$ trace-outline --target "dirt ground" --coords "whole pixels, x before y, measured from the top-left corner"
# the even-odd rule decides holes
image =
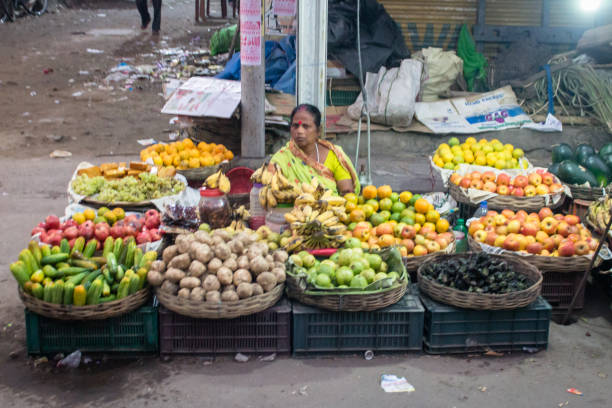
[[[146,56],[161,47],[194,44],[206,47],[210,30],[224,25],[226,20],[216,19],[204,25],[193,24],[193,2],[182,0],[163,1],[162,36],[156,41],[149,31],[142,32],[134,2],[125,0],[79,2],[70,0],[69,7],[54,8],[41,18],[23,18],[12,24],[0,24],[0,212],[3,230],[0,242],[0,407],[50,406],[97,407],[185,406],[272,407],[370,406],[467,407],[475,406],[520,407],[608,407],[612,398],[612,319],[607,300],[599,288],[588,287],[588,306],[576,323],[564,327],[551,322],[549,349],[535,354],[514,353],[500,357],[472,356],[432,356],[419,353],[386,356],[378,355],[368,362],[358,355],[319,359],[294,359],[280,355],[272,362],[259,361],[254,355],[248,363],[238,363],[230,356],[212,360],[200,357],[148,358],[129,360],[97,359],[74,370],[59,370],[50,363],[38,365],[26,353],[23,311],[7,266],[26,244],[31,228],[50,213],[62,214],[66,203],[66,183],[79,161],[133,159],[140,149],[136,141],[145,138],[168,140],[169,117],[160,113],[163,101],[160,82],[137,82],[130,92],[117,82],[112,89],[98,87],[110,69],[123,60],[131,64],[155,63],[155,56]],[[379,386],[381,373],[403,376],[417,388],[412,394],[385,394]],[[48,154],[56,149],[72,152],[71,158],[51,159]],[[581,397],[565,392],[572,386],[585,393]],[[213,5],[213,12],[219,16],[219,5]],[[91,54],[88,49],[104,51]]]

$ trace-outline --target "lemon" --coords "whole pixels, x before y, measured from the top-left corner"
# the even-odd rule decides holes
[[[443,167],[444,167],[444,169],[454,170],[455,166],[452,162],[449,162],[445,163]]]
[[[487,165],[492,166],[496,163],[497,159],[497,155],[494,153],[489,153],[486,155],[486,159]]]
[[[489,144],[484,144],[482,148],[482,151],[486,153],[490,153],[494,151],[493,147]]]
[[[514,149],[512,153],[513,157],[517,159],[523,157],[524,155],[524,151],[522,149],[518,148],[519,149]]]
[[[444,143],[443,143],[439,145],[438,150],[449,149],[450,149],[450,146],[448,144]]]
[[[461,147],[457,145],[456,145],[452,147],[451,148],[451,152],[455,153],[456,154],[462,151]]]
[[[434,154],[434,155],[432,159],[434,162],[438,160],[441,160],[441,158],[439,154],[438,153]]]
[[[505,160],[505,168],[513,168],[513,164],[511,160]]]
[[[454,156],[449,150],[448,152],[442,153],[442,155],[441,156],[443,161],[447,163],[452,161],[454,157]]]
[[[465,162],[470,163],[470,164],[474,162],[475,159],[473,153],[470,151],[466,151],[464,155],[464,158]]]
[[[491,140],[490,143],[492,144],[496,143],[500,143],[501,142],[497,139],[495,138]]]
[[[482,138],[477,142],[480,144],[485,144],[489,142],[485,139],[483,138]]]
[[[486,157],[483,155],[479,156],[477,156],[474,163],[477,165],[484,166],[487,164]]]
[[[469,137],[465,140],[465,144],[470,145],[475,144],[477,142],[475,138],[473,137]]]
[[[510,160],[512,159],[512,155],[510,151],[504,150],[504,151],[500,153],[503,157],[506,160]]]
[[[464,157],[461,155],[455,155],[453,159],[453,163],[458,164],[464,163],[465,161]]]
[[[500,169],[501,169],[505,168],[506,164],[506,161],[502,159],[500,159],[495,162],[495,168]]]
[[[504,147],[505,150],[512,152],[512,151],[514,148],[515,147],[511,144],[505,144]]]
[[[475,143],[470,146],[471,151],[476,152],[480,152],[482,148],[482,145],[478,143]]]
[[[504,150],[504,147],[502,143],[498,142],[494,143],[493,142],[493,147],[496,152],[500,152]]]
[[[434,164],[439,167],[444,167],[445,164],[443,160],[441,159],[436,159],[438,160],[433,160]]]
[[[453,137],[449,139],[448,144],[453,147],[459,145],[460,142],[458,138],[457,137]]]

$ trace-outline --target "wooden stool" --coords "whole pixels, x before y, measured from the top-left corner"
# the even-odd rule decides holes
[[[212,0],[195,0],[195,22],[204,21],[208,17],[210,17],[210,4]],[[227,18],[227,0],[220,0],[221,4],[222,18]],[[234,1],[232,9],[232,17],[235,18],[236,16],[236,8],[238,1]]]

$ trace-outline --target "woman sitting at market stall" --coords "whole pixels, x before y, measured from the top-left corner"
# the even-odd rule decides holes
[[[273,156],[271,161],[279,165],[284,175],[293,183],[310,182],[312,178],[316,177],[320,184],[334,192],[342,195],[353,192],[359,194],[360,187],[356,172],[348,156],[343,152],[342,148],[320,138],[321,130],[321,114],[317,107],[309,104],[301,104],[294,108],[291,114],[290,141]]]

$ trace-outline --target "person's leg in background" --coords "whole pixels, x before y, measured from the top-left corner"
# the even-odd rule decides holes
[[[141,17],[141,27],[143,30],[147,28],[149,23],[151,20],[150,14],[149,14],[147,6],[147,0],[136,0],[136,5]]]
[[[154,14],[152,26],[152,31],[155,33],[159,33],[161,22],[161,12],[162,0],[152,0],[154,12]]]

